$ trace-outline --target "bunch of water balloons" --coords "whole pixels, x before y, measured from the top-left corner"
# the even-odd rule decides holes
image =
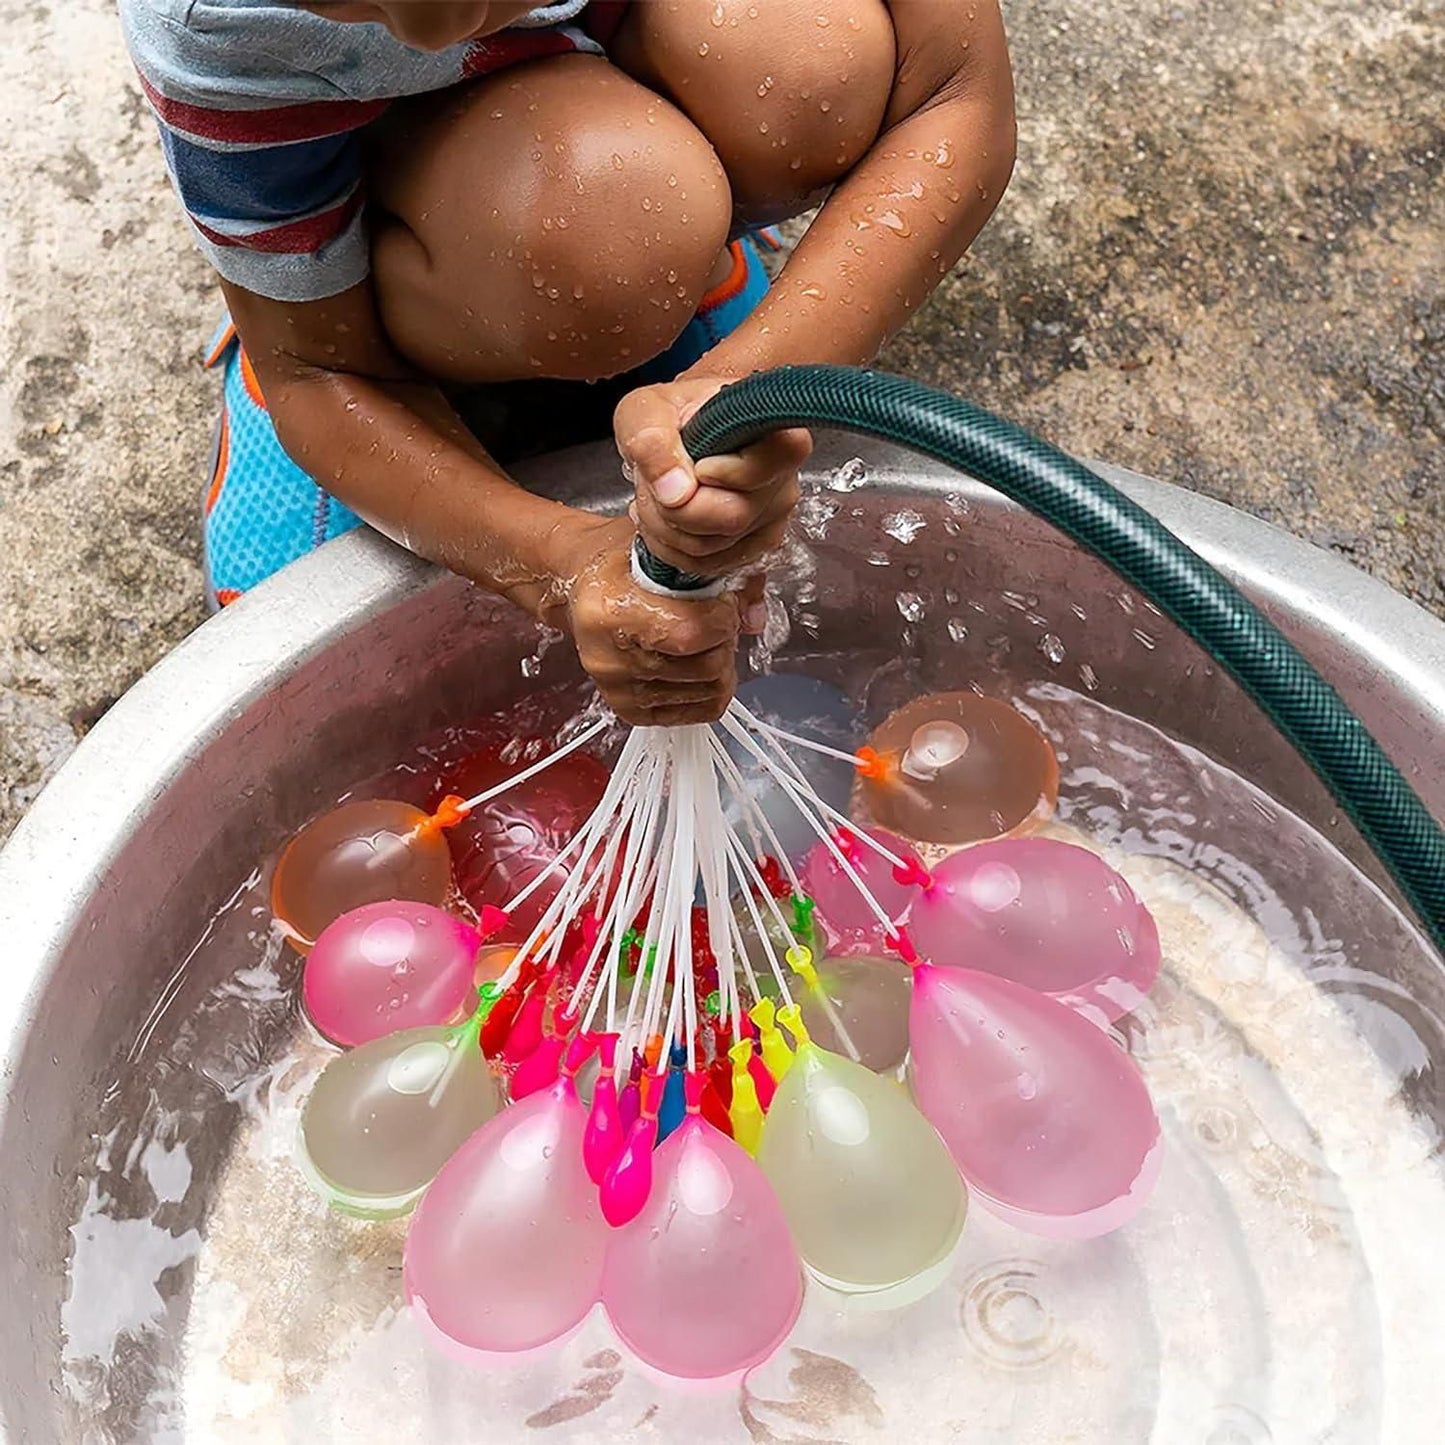
[[[966,692],[925,697],[896,712],[856,752],[779,728],[735,700],[718,725],[632,730],[609,774],[582,750],[610,724],[598,721],[512,777],[496,750],[462,770],[474,796],[447,795],[432,814],[395,801],[351,802],[309,824],[291,843],[275,870],[272,908],[302,952],[308,1016],[342,1051],[321,1072],[303,1110],[300,1153],[310,1179],[336,1207],[367,1217],[414,1212],[404,1251],[404,1288],[417,1315],[453,1353],[514,1356],[565,1336],[600,1302],[620,1337],[643,1361],[673,1376],[727,1376],[766,1359],[795,1324],[806,1271],[835,1291],[879,1292],[941,1277],[964,1223],[967,1196],[1026,1231],[1084,1238],[1121,1226],[1141,1205],[1157,1170],[1160,1128],[1141,1075],[1104,1027],[1139,1002],[1160,965],[1155,925],[1126,882],[1090,851],[1028,833],[1054,810],[1059,770],[1048,741],[1013,707]],[[474,907],[459,917],[458,882]]]

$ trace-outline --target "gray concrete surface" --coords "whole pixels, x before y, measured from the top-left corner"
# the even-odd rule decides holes
[[[1441,189],[1445,25],[1439,5],[1408,0],[1149,0],[1080,6],[1059,0],[1005,0],[1020,86],[1020,163],[1014,186],[985,238],[885,358],[887,364],[968,394],[1075,449],[1205,490],[1329,545],[1445,615],[1445,285],[1445,190]],[[214,412],[214,382],[196,364],[218,302],[206,268],[192,250],[165,184],[156,142],[107,0],[0,0],[0,538],[0,838],[106,705],[201,618],[197,502]]]

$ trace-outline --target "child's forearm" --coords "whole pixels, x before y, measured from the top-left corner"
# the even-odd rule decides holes
[[[505,476],[468,432],[438,389],[425,384],[309,369],[288,379],[276,390],[272,407],[279,436],[289,453],[311,472],[316,481],[378,530],[410,550],[504,596],[538,617],[559,601],[564,579],[571,575],[578,534],[592,519],[556,502],[533,495]]]
[[[225,283],[226,300],[254,367],[280,440],[290,456],[320,484],[386,536],[541,616],[565,597],[564,581],[575,573],[585,533],[597,519],[529,493],[505,476],[463,425],[437,387],[425,381],[394,352],[381,329],[369,283],[319,302],[275,303]]]
[[[696,374],[738,376],[766,366],[806,362],[861,364],[870,361],[962,256],[994,210],[1011,175],[1014,156],[1013,90],[1002,23],[994,0],[972,0],[965,11],[955,0],[898,0],[892,6],[899,64],[885,130],[872,149],[828,199],[771,290],[750,318],[693,368]]]

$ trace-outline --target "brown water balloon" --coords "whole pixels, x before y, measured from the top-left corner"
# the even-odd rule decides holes
[[[332,921],[355,908],[374,902],[405,900],[440,906],[446,902],[452,886],[452,861],[442,828],[427,814],[405,802],[377,799],[346,803],[314,820],[296,835],[278,861],[272,885],[272,912],[290,931],[295,946],[304,953]]]
[[[863,955],[826,958],[816,966],[816,980],[798,993],[804,1021],[814,1042],[823,1048],[856,1060],[875,1072],[895,1071],[902,1063],[909,1050],[908,1024],[912,989],[910,969],[897,959]]]
[[[861,793],[869,816],[877,825],[922,842],[952,846],[1023,832],[1052,816],[1057,800],[1059,772],[1051,745],[1035,727],[1009,704],[967,691],[929,695],[911,702],[888,717],[860,752]]]

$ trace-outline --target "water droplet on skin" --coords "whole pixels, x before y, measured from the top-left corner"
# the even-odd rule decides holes
[[[866,559],[869,564],[876,567],[886,567],[891,565],[891,560],[886,551],[875,549],[868,554]]]
[[[877,218],[877,223],[890,232],[900,237],[905,238],[912,235],[912,230],[905,217],[893,210],[883,212]]]
[[[704,57],[707,56],[710,50],[710,46],[705,42],[699,44],[697,52],[700,57]]]
[[[820,28],[827,28],[830,22],[827,16],[820,14],[815,17],[815,24]]]
[[[867,467],[861,458],[854,457],[841,465],[826,482],[829,489],[836,492],[847,493],[856,490],[868,481]]]
[[[769,125],[765,122],[760,123],[758,128],[760,134],[767,134],[769,131]]]
[[[922,621],[926,615],[926,607],[922,597],[917,592],[901,592],[896,595],[896,603],[898,611],[907,621],[914,622]]]
[[[947,627],[950,638],[956,643],[962,643],[968,636],[968,627],[961,618],[952,617],[948,620]]]
[[[1063,661],[1066,654],[1066,649],[1061,639],[1053,633],[1045,633],[1040,639],[1038,645],[1039,650],[1052,664],[1057,665]]]
[[[617,170],[622,170],[624,163],[620,153],[613,152],[610,158],[612,167]]]
[[[831,111],[832,107],[831,101],[824,100],[820,102],[819,108],[821,112],[826,114]]]
[[[826,291],[822,287],[815,284],[810,284],[803,287],[800,292],[800,296],[815,300],[821,300],[826,299]]]
[[[721,28],[725,24],[726,16],[724,5],[720,1],[714,5],[710,17],[711,24],[715,28]]]

